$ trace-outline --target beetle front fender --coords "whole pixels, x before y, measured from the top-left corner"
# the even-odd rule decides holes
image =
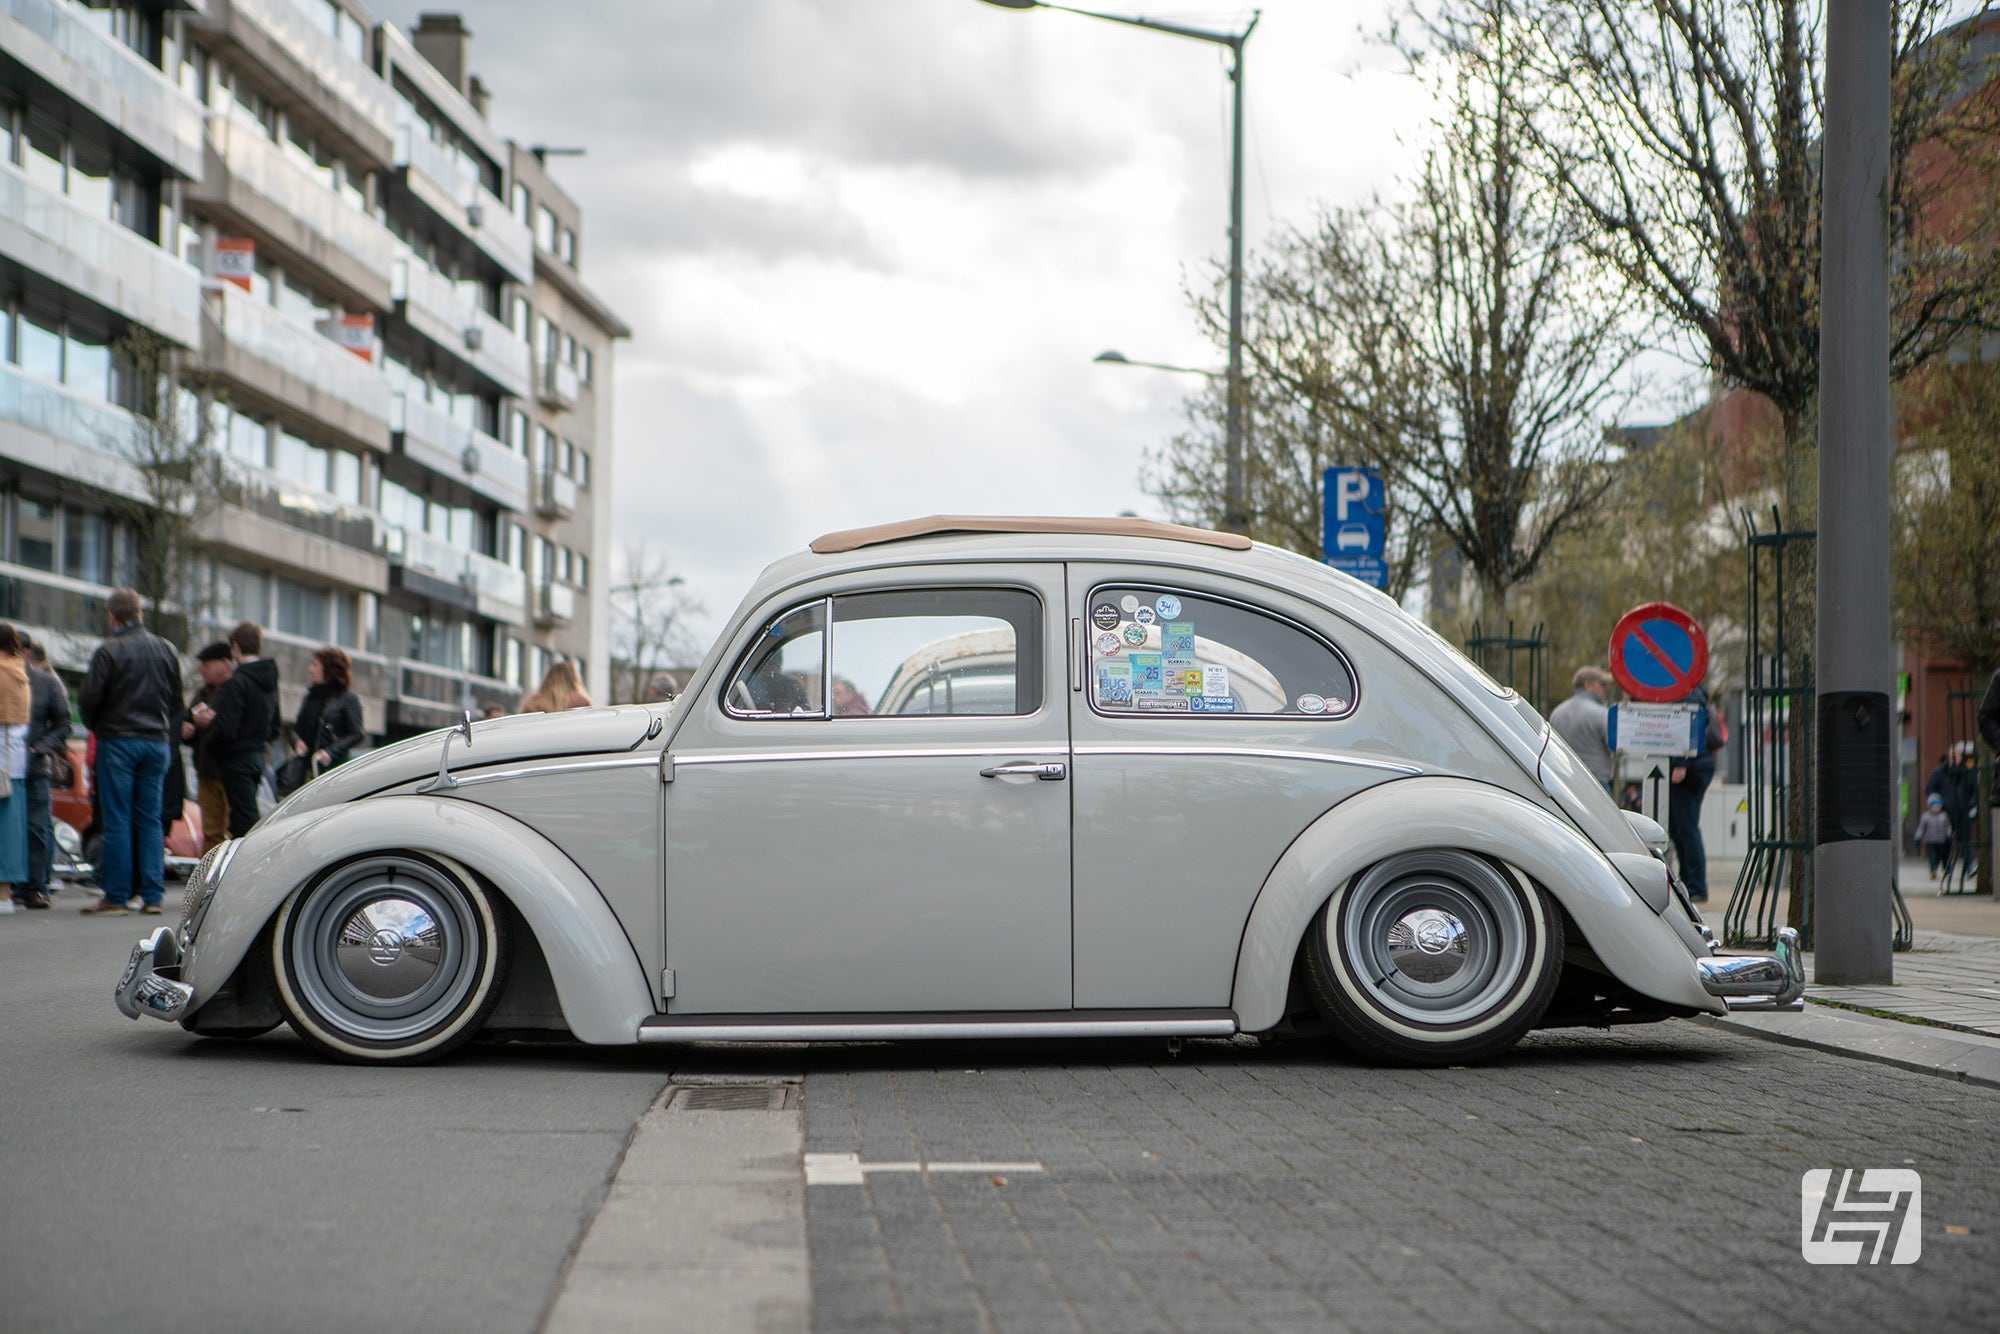
[[[246,838],[231,861],[201,929],[185,955],[182,977],[194,987],[191,1015],[233,975],[275,911],[294,890],[327,867],[370,852],[429,851],[448,857],[487,879],[509,900],[533,933],[546,959],[567,1026],[583,1042],[608,1045],[634,1043],[640,1022],[657,1012],[643,967],[617,919],[591,880],[551,842],[525,825],[491,808],[446,797],[391,796],[370,798],[258,825]]]
[[[1296,952],[1314,916],[1336,888],[1386,856],[1422,848],[1449,847],[1484,854],[1516,867],[1543,886],[1565,908],[1590,947],[1613,976],[1639,994],[1687,1009],[1720,1013],[1726,1008],[1702,988],[1690,949],[1669,924],[1631,889],[1603,853],[1577,830],[1545,810],[1503,789],[1461,778],[1417,776],[1376,785],[1341,802],[1308,827],[1283,854],[1257,895],[1239,949],[1232,1001],[1242,1031],[1255,1032],[1272,1027],[1283,1018]]]

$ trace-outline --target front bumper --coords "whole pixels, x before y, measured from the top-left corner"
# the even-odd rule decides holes
[[[181,950],[173,928],[162,927],[134,946],[129,962],[114,991],[114,998],[120,1012],[134,1019],[144,1013],[168,1022],[178,1022],[194,994],[193,987],[179,979]]]
[[[1774,952],[1768,955],[1754,954],[1716,955],[1695,961],[1702,987],[1708,994],[1722,999],[1731,1010],[1798,1010],[1803,1008],[1804,972],[1797,931],[1789,927],[1778,930]]]

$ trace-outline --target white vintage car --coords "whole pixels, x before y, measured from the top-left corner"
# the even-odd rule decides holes
[[[681,697],[671,703],[486,720],[384,748],[311,782],[250,834],[211,852],[191,880],[180,922],[140,943],[115,991],[118,1006],[208,1035],[250,1037],[287,1022],[320,1053],[364,1063],[438,1058],[483,1031],[564,1030],[591,1044],[1329,1032],[1372,1059],[1456,1063],[1503,1051],[1535,1026],[1601,1025],[1797,1003],[1804,981],[1792,936],[1771,955],[1723,955],[1657,854],[1659,826],[1621,812],[1534,710],[1381,594],[1320,564],[1237,537],[1141,520],[940,518],[829,535],[765,571]]]

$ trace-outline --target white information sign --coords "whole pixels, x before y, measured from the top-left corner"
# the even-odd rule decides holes
[[[1627,702],[1613,706],[1610,742],[1613,748],[1628,754],[1691,756],[1699,749],[1702,708],[1698,705],[1685,703],[1657,704]]]

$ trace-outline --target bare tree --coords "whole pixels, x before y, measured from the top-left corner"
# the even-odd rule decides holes
[[[115,510],[130,535],[132,585],[152,607],[153,628],[185,651],[194,619],[203,610],[204,598],[193,577],[201,529],[220,501],[218,464],[203,430],[197,405],[198,374],[178,367],[174,346],[153,332],[134,326],[118,339],[113,350],[118,375],[129,378],[134,423],[130,433],[103,441],[105,448],[131,465],[140,476],[140,495],[132,497],[113,492]]]
[[[697,647],[688,621],[704,611],[702,603],[687,590],[683,577],[671,573],[667,558],[654,555],[643,541],[628,545],[623,554],[622,567],[609,592],[612,617],[613,669],[611,675],[612,703],[642,702],[655,698],[655,682],[667,669],[684,664]]]
[[[1312,232],[1289,235],[1257,284],[1261,327],[1250,349],[1255,374],[1296,404],[1299,419],[1281,450],[1261,446],[1253,452],[1276,485],[1319,487],[1318,472],[1296,466],[1298,457],[1374,464],[1383,470],[1393,500],[1413,519],[1411,537],[1441,535],[1455,545],[1480,585],[1487,616],[1503,615],[1509,590],[1534,574],[1556,537],[1590,511],[1606,487],[1602,425],[1621,397],[1619,378],[1637,344],[1617,303],[1597,299],[1585,239],[1588,221],[1533,168],[1531,122],[1542,113],[1526,75],[1523,25],[1516,0],[1479,0],[1420,23],[1413,40],[1396,39],[1417,74],[1432,81],[1442,107],[1407,201],[1328,211]],[[1206,432],[1175,442],[1166,476],[1200,477],[1213,438]],[[1404,548],[1412,564],[1424,544]]]

